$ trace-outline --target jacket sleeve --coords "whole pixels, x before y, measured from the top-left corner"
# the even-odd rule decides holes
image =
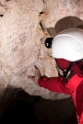
[[[62,93],[71,94],[72,92],[70,88],[69,90],[66,86],[67,82],[66,79],[58,77],[54,77],[52,78],[43,78],[38,80],[38,84],[42,87],[43,87],[51,91],[56,92]]]

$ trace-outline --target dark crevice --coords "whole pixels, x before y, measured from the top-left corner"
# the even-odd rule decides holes
[[[46,13],[44,12],[40,12],[40,15]]]
[[[39,22],[41,23],[39,23],[41,27],[42,31],[46,31],[46,28],[42,21]]]
[[[3,17],[5,15],[1,14],[0,13],[0,17]]]

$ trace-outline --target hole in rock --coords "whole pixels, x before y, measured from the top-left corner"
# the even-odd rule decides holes
[[[40,15],[45,13],[46,12],[41,12],[39,13]]]
[[[1,14],[0,13],[0,17],[3,17],[5,15]]]

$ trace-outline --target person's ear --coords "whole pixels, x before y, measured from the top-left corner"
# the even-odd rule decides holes
[[[51,36],[50,38],[46,38],[45,42],[45,46],[48,48],[51,48],[52,47],[52,43],[53,39]]]

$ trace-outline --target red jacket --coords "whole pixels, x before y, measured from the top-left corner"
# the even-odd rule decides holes
[[[83,110],[83,77],[81,77],[76,74],[67,82],[66,79],[62,78],[63,77],[59,78],[61,77],[46,78],[39,79],[38,84],[42,87],[46,88],[54,92],[56,92],[68,94],[72,95],[73,100],[76,107],[77,112],[77,116],[79,117],[80,124],[83,124],[83,112],[82,114]]]

